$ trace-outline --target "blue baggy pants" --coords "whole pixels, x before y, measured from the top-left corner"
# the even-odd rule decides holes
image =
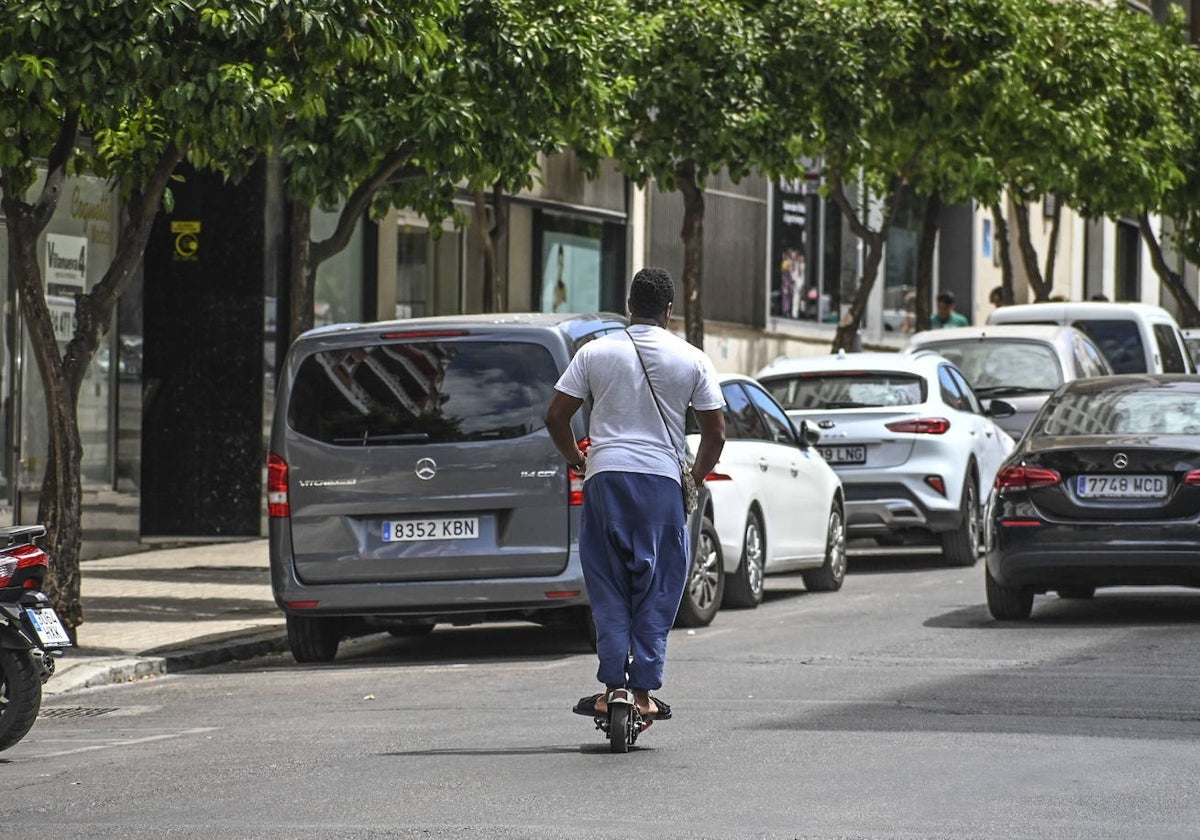
[[[679,483],[662,476],[617,472],[602,472],[589,477],[585,485],[580,542],[581,562],[597,632],[598,680],[609,686],[623,686],[646,691],[661,689],[668,631],[674,622],[690,566],[690,550]]]

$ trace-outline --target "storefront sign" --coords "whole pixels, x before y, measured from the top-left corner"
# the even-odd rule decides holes
[[[171,232],[175,234],[173,259],[177,261],[194,261],[198,260],[199,244],[199,234],[201,230],[201,221],[172,221],[171,226]]]
[[[52,296],[67,297],[73,301],[75,295],[86,291],[86,274],[88,241],[86,237],[67,236],[56,234],[46,234],[46,253],[45,278],[47,295]]]
[[[55,234],[46,234],[45,277],[47,301],[56,338],[60,342],[67,342],[73,337],[76,295],[86,292],[88,238]]]

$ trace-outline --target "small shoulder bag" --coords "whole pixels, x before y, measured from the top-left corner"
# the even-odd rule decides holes
[[[698,505],[698,488],[686,461],[679,459],[680,479],[685,516],[690,515]],[[635,339],[630,331],[626,329],[642,367],[649,389],[664,426],[669,441],[677,456],[680,450],[676,446],[660,402],[654,389],[646,366]]]

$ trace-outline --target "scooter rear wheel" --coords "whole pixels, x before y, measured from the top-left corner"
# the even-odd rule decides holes
[[[630,733],[632,721],[632,707],[625,704],[612,704],[609,711],[609,736],[611,753],[627,753],[630,745]]]
[[[0,752],[18,743],[28,732],[36,720],[40,708],[42,689],[37,667],[29,651],[0,648]]]

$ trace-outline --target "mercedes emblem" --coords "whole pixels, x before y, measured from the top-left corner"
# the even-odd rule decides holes
[[[437,471],[437,464],[433,459],[427,457],[419,459],[416,465],[415,472],[418,478],[425,480],[429,480],[433,478]]]
[[[1128,456],[1124,453],[1117,453],[1113,458],[1113,463],[1116,468],[1123,469],[1128,466]]]

